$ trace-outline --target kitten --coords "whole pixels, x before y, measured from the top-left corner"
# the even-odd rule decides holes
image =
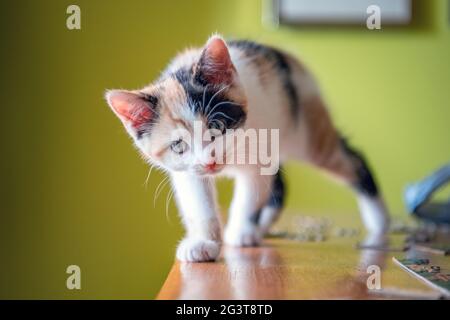
[[[312,76],[294,57],[277,49],[247,41],[225,41],[219,36],[212,36],[202,49],[190,49],[174,58],[158,80],[140,90],[112,90],[107,92],[106,99],[112,110],[120,119],[140,152],[149,163],[166,171],[170,174],[182,220],[186,228],[186,235],[177,248],[178,260],[198,262],[214,260],[218,257],[222,241],[222,229],[216,199],[214,179],[219,176],[233,177],[235,181],[234,197],[231,204],[228,223],[224,232],[224,242],[234,246],[257,246],[278,216],[284,203],[285,195],[284,173],[280,170],[273,175],[261,174],[262,161],[249,164],[228,163],[229,147],[238,152],[250,153],[245,148],[249,145],[230,146],[223,142],[233,129],[249,130],[278,129],[279,163],[292,159],[303,161],[327,172],[353,189],[359,203],[362,219],[369,232],[382,235],[388,226],[388,214],[373,177],[362,155],[348,144],[334,126]],[[199,124],[201,132],[210,133],[207,141],[190,140]],[[217,148],[208,148],[217,144]]]

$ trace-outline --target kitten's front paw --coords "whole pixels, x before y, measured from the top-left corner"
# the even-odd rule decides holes
[[[199,262],[214,261],[218,256],[220,252],[220,244],[212,240],[199,239],[189,238],[184,238],[180,243],[177,249],[176,256],[178,260],[188,262]]]
[[[254,225],[249,225],[244,226],[240,227],[227,227],[224,236],[224,240],[228,245],[242,247],[246,247],[259,246],[262,241],[262,234],[258,227]]]

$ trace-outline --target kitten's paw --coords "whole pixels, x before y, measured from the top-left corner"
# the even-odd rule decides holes
[[[201,262],[212,261],[216,260],[220,252],[220,245],[217,241],[201,239],[189,238],[184,238],[180,243],[177,249],[176,256],[178,260],[188,262]]]
[[[228,245],[242,247],[247,247],[258,246],[261,244],[263,236],[261,232],[257,226],[253,225],[247,225],[239,228],[234,227],[230,227],[226,228],[224,236],[224,240]]]

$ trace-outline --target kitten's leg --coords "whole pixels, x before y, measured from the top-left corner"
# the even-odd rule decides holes
[[[387,209],[381,196],[374,178],[362,154],[353,148],[342,138],[334,127],[327,111],[320,100],[306,109],[304,114],[308,129],[308,139],[306,156],[309,161],[316,166],[330,173],[345,183],[353,187],[356,194],[362,219],[365,226],[368,231],[375,234],[381,234],[388,230],[389,222],[389,217]]]
[[[221,235],[221,227],[216,202],[215,186],[212,178],[200,177],[186,173],[177,172],[172,174],[172,182],[175,190],[177,202],[183,222],[186,228],[186,236],[179,244],[176,255],[179,260],[192,262],[211,261],[216,259],[220,253]]]
[[[313,164],[327,171],[353,188],[356,194],[361,216],[364,224],[367,230],[372,233],[379,234],[384,233],[387,229],[389,225],[389,218],[387,209],[381,196],[373,176],[363,156],[358,152],[347,144],[345,140],[341,140],[336,147],[336,148],[325,162],[320,161]]]
[[[259,172],[247,170],[236,176],[235,181],[234,196],[231,204],[228,222],[225,232],[224,239],[227,244],[235,246],[256,246],[260,244],[263,235],[259,227],[258,222],[262,208],[269,197],[274,176],[264,175],[260,175]]]
[[[278,218],[280,214],[283,207],[286,192],[285,187],[284,178],[280,168],[272,181],[271,192],[269,198],[265,205],[261,210],[258,221],[258,224],[263,235],[267,234],[270,228],[273,224]]]
[[[357,194],[357,199],[362,219],[364,224],[369,232],[376,234],[381,234],[387,231],[389,224],[389,217],[387,208],[382,197],[379,192],[377,184],[365,159],[361,153],[350,146],[342,137],[340,140],[340,147],[348,160],[352,164],[353,170],[353,175],[348,182],[351,183]]]

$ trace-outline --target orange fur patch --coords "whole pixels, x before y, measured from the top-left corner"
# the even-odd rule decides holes
[[[328,111],[320,98],[318,97],[304,104],[303,113],[308,129],[308,150],[309,160],[315,165],[322,168],[348,182],[356,181],[357,178],[351,161],[344,153],[342,149],[339,133],[335,128],[332,122]]]

